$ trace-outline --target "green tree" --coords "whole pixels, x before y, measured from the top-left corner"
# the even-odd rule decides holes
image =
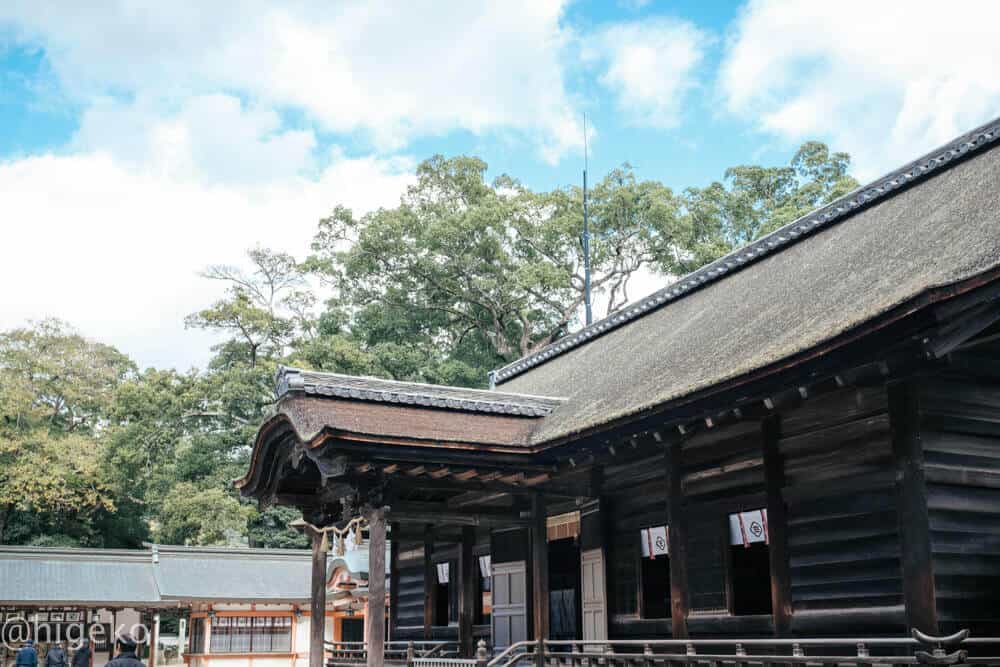
[[[26,327],[0,333],[0,518],[0,542],[32,540],[41,535],[10,535],[27,515],[34,526],[48,526],[49,531],[62,536],[57,541],[86,541],[98,539],[86,526],[98,514],[115,511],[115,503],[99,464],[106,441],[105,434],[116,388],[135,371],[130,359],[110,346],[89,341],[58,320],[45,320]]]
[[[311,326],[309,311],[314,303],[314,297],[304,286],[304,281],[295,261],[289,254],[258,248],[247,252],[253,268],[249,273],[230,265],[213,265],[201,274],[206,278],[227,283],[226,296],[208,308],[191,315],[186,320],[186,326],[231,333],[234,342],[246,349],[248,363],[251,368],[255,366],[260,355],[280,355],[295,333],[297,324],[308,331]]]
[[[724,182],[714,182],[703,188],[688,188],[682,196],[685,213],[695,234],[695,241],[690,249],[689,268],[694,269],[746,244],[857,188],[859,183],[847,173],[851,161],[847,153],[831,153],[825,143],[807,142],[800,147],[787,167],[739,166],[726,169]]]
[[[485,369],[529,353],[561,336],[576,323],[584,295],[583,256],[579,237],[581,192],[572,188],[538,195],[508,176],[485,182],[486,163],[471,157],[444,158],[437,156],[419,165],[416,184],[408,189],[397,208],[383,209],[358,218],[341,206],[320,223],[308,265],[334,287],[352,314],[352,332],[394,377],[413,375],[411,352],[418,349],[424,378],[448,376],[464,383],[482,383]],[[626,300],[628,281],[644,267],[671,270],[678,265],[676,248],[684,248],[690,234],[671,191],[658,183],[638,181],[628,165],[610,175],[594,189],[592,259],[594,292],[605,295],[612,309]],[[404,340],[406,351],[393,347]]]
[[[180,482],[164,498],[154,529],[160,541],[171,544],[218,545],[240,545],[246,533],[247,523],[255,513],[251,506],[242,503],[229,488],[201,488],[189,482]]]

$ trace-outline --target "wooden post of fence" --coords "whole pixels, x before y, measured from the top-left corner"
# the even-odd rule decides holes
[[[415,654],[414,642],[411,640],[407,643],[406,654],[406,667],[413,667]]]
[[[535,657],[535,667],[545,667],[545,647],[544,640],[541,636],[536,638]]]
[[[488,655],[486,643],[484,639],[480,639],[477,646],[476,653],[476,667],[487,667],[488,661]]]

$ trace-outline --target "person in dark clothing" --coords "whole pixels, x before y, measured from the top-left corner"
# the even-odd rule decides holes
[[[81,645],[74,654],[72,660],[72,667],[90,667],[90,663],[91,651],[89,643],[89,639],[84,638],[82,641]]]
[[[38,661],[37,651],[34,646],[34,642],[30,639],[25,642],[23,647],[17,652],[15,662],[16,667],[37,667]]]
[[[46,654],[45,663],[45,667],[67,667],[67,656],[60,643],[53,643],[50,647]]]
[[[137,645],[135,639],[128,634],[123,634],[118,637],[116,644],[118,652],[117,656],[112,660],[107,663],[105,667],[145,667],[145,664],[136,657]]]

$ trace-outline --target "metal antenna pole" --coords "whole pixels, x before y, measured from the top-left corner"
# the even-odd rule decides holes
[[[592,322],[591,285],[590,252],[590,240],[587,197],[587,170],[588,162],[587,139],[587,123],[586,114],[584,114],[584,151],[585,163],[583,173],[583,227],[582,242],[584,257],[585,324],[589,326]]]

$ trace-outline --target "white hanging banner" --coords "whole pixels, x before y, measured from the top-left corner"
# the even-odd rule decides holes
[[[729,515],[730,533],[730,545],[742,545],[746,547],[753,543],[768,543],[767,509],[757,509]]]
[[[445,562],[443,563],[439,563],[436,565],[438,582],[440,584],[449,584],[449,576],[450,570],[449,563]]]
[[[645,528],[641,530],[641,541],[642,557],[654,559],[658,556],[667,556],[669,552],[667,533],[667,526],[658,526],[656,527]]]
[[[482,578],[489,578],[491,575],[491,555],[484,555],[479,557],[479,565]]]

